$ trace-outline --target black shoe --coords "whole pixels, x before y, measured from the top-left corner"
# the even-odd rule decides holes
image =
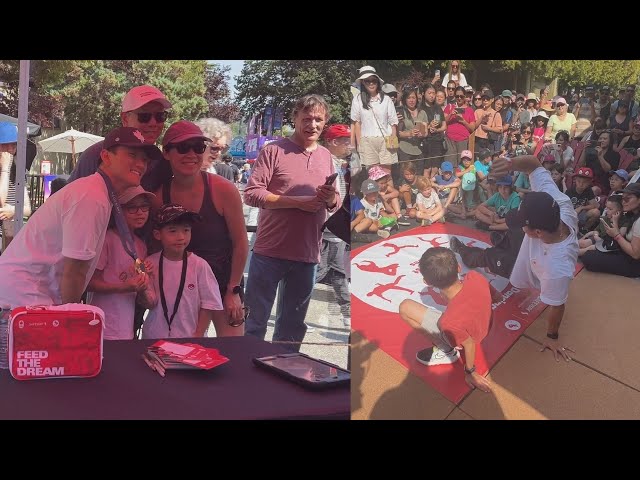
[[[452,251],[456,253],[460,253],[460,252],[465,245],[456,237],[451,237],[449,241],[449,247]]]

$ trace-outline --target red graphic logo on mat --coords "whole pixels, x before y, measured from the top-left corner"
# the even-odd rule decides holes
[[[445,233],[421,233],[421,234],[396,237],[389,241],[371,245],[354,256],[352,260],[352,280],[351,284],[352,294],[370,307],[398,314],[400,301],[409,298],[443,312],[447,303],[437,288],[425,285],[418,268],[420,258],[426,249],[449,245],[450,235]],[[509,283],[508,279],[495,275],[478,268],[479,273],[483,274],[498,291],[504,291]],[[454,235],[466,245],[486,248],[491,245],[476,238],[462,235]],[[469,270],[457,255],[462,271],[462,275],[466,274]],[[389,256],[393,256],[393,263],[389,264]]]
[[[190,290],[194,290],[195,286],[194,284],[188,284],[188,287],[186,287]]]

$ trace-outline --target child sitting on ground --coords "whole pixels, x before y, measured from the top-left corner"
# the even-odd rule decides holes
[[[441,164],[439,175],[435,175],[431,180],[432,186],[437,193],[442,202],[444,202],[443,208],[445,213],[460,218],[466,218],[466,213],[463,203],[456,204],[456,200],[460,189],[461,181],[453,175],[453,166],[451,162],[446,161]]]
[[[461,179],[462,197],[462,202],[469,215],[472,214],[476,206],[474,195],[477,184],[476,170],[472,160],[473,154],[468,150],[461,151],[461,165],[458,166],[455,173],[457,178]]]
[[[439,220],[443,219],[445,213],[438,195],[432,187],[431,182],[427,177],[422,177],[416,184],[420,192],[417,196],[416,201],[417,210],[416,214],[416,218],[422,221],[422,226],[427,226]]]
[[[610,237],[606,232],[603,222],[611,226],[613,222],[614,215],[618,215],[621,219],[622,211],[622,195],[618,194],[607,197],[606,207],[599,223],[596,229],[585,234],[579,241],[579,257],[590,250],[598,250],[604,252],[608,252],[615,251],[620,249],[619,244]],[[626,234],[626,226],[620,227],[621,233],[623,228]]]
[[[176,204],[166,204],[161,206],[154,218],[153,237],[162,244],[162,250],[148,257],[156,273],[154,283],[155,290],[160,301],[150,311],[143,325],[142,339],[201,337],[205,336],[214,311],[223,309],[218,283],[208,263],[197,255],[186,250],[191,240],[192,223],[203,220],[199,214],[186,210],[183,206]]]
[[[145,308],[152,308],[158,303],[153,284],[154,270],[150,261],[146,260],[142,264],[136,260],[146,259],[147,249],[144,242],[136,233],[140,232],[148,221],[151,201],[156,196],[139,186],[126,189],[118,198],[124,220],[132,236],[137,257],[135,261],[125,249],[113,219],[106,234],[102,250],[94,273],[87,287],[88,292],[87,303],[101,308],[105,314],[105,326],[104,339],[109,340],[130,340],[134,338],[134,317],[136,303]]]
[[[551,174],[553,180],[556,185],[560,191],[564,193],[567,191],[567,187],[564,174],[564,169],[559,163],[554,163],[549,170]]]
[[[617,170],[609,172],[610,195],[621,195],[623,190],[626,186],[630,178],[630,174],[626,170],[622,169]]]
[[[391,175],[379,166],[375,165],[369,169],[369,178],[377,183],[379,190],[379,195],[383,202],[386,212],[392,211],[395,214],[399,224],[405,225],[409,225],[409,222],[403,221],[399,201],[399,192],[393,186],[391,179]]]
[[[415,218],[416,209],[415,205],[416,197],[419,192],[417,187],[415,186],[418,179],[422,178],[422,176],[417,174],[417,170],[414,162],[407,162],[402,165],[402,179],[399,187],[400,199],[404,204],[406,209],[405,217]]]
[[[476,190],[478,194],[480,201],[484,201],[490,197],[496,192],[494,184],[489,180],[490,165],[494,157],[500,156],[497,152],[492,155],[488,149],[484,149],[478,153],[478,159],[474,163],[478,184],[480,188]]]
[[[364,214],[365,218],[353,227],[356,233],[374,233],[383,238],[388,238],[390,235],[390,228],[395,222],[396,217],[394,213],[391,209],[387,210],[379,194],[379,188],[376,182],[370,179],[366,179],[362,184],[361,191],[364,196],[360,201],[364,209]]]
[[[571,200],[578,217],[578,226],[583,233],[588,232],[597,223],[600,216],[599,204],[592,188],[593,176],[593,172],[591,168],[587,167],[579,167],[574,177],[573,186],[566,191],[565,193]]]
[[[490,330],[492,315],[492,302],[501,298],[500,294],[492,287],[484,276],[473,270],[469,271],[463,281],[459,280],[460,267],[453,251],[443,247],[437,247],[426,250],[419,262],[419,269],[425,284],[439,289],[441,295],[449,302],[443,313],[410,299],[403,300],[399,307],[399,313],[402,319],[415,329],[427,335],[433,346],[417,352],[416,357],[417,361],[427,366],[444,365],[458,362],[460,355],[455,346],[461,346],[464,350],[464,360],[465,380],[471,387],[476,387],[485,392],[491,392],[489,381],[475,371],[475,350]]]
[[[519,195],[513,191],[511,176],[507,175],[496,181],[498,192],[476,208],[475,214],[477,221],[476,225],[479,229],[488,230],[508,231],[505,219],[507,212],[515,208],[519,207],[521,199]]]

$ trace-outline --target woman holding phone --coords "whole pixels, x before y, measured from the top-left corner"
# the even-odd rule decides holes
[[[427,133],[427,128],[428,118],[426,112],[418,107],[418,91],[414,88],[404,88],[402,96],[402,106],[400,112],[403,118],[398,127],[399,146],[398,155],[399,162],[408,161],[413,161],[418,171],[422,172],[424,164],[422,146],[423,140]],[[395,183],[398,184],[399,175],[396,175]]]
[[[448,157],[455,167],[463,150],[468,150],[470,134],[474,131],[476,127],[474,111],[466,105],[465,91],[463,87],[457,87],[454,92],[455,104],[447,105],[444,110],[445,118],[447,125],[446,137],[447,141],[447,151]]]
[[[446,151],[444,144],[447,125],[442,107],[436,103],[436,88],[432,85],[427,85],[424,90],[422,108],[426,113],[428,120],[428,134],[423,143],[423,153],[425,158],[423,174],[428,178],[438,174],[438,170],[444,160],[444,155]]]

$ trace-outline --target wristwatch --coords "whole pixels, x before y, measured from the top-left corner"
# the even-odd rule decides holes
[[[469,369],[468,370],[465,364],[464,369],[465,373],[467,374],[471,374],[475,372],[476,370],[476,366],[474,365]]]
[[[232,292],[233,294],[237,294],[239,295],[242,291],[242,287],[239,285],[237,285],[232,288]]]

